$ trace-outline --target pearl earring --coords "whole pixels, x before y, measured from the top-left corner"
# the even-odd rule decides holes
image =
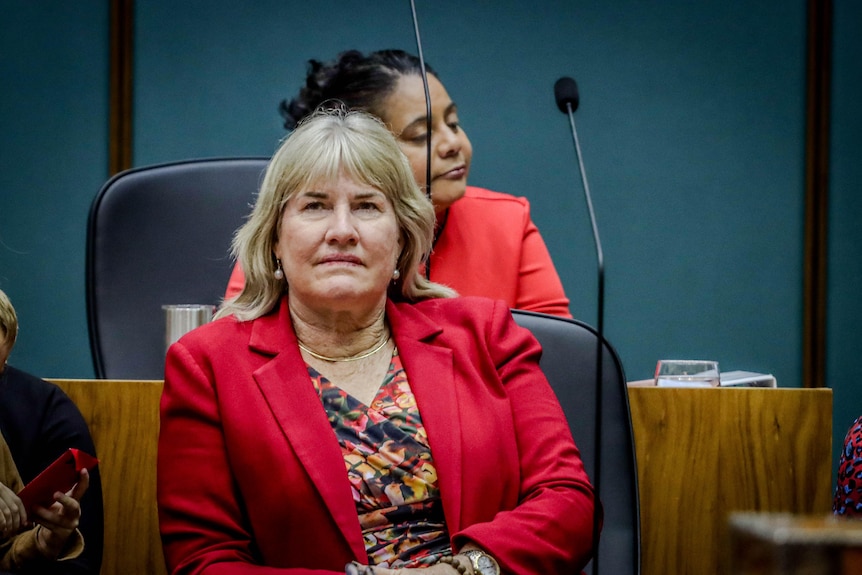
[[[392,275],[393,281],[395,281],[399,279],[401,275],[400,271],[397,269],[395,269]]]
[[[273,276],[274,274],[275,279],[281,281],[284,277],[284,273],[282,267],[282,265],[280,259],[277,259],[277,268],[274,273]]]

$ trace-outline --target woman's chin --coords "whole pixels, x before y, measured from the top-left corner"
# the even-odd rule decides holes
[[[432,186],[431,195],[435,209],[435,213],[439,215],[447,209],[464,195],[466,190],[466,185],[455,186],[449,185],[442,185]]]
[[[346,281],[330,281],[322,283],[314,293],[305,295],[304,297],[315,303],[310,307],[317,307],[326,308],[332,311],[344,311],[352,309],[359,310],[363,309],[370,305],[376,304],[385,299],[388,283],[381,286],[364,283],[357,283]]]

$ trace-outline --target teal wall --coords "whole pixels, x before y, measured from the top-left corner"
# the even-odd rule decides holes
[[[862,219],[862,113],[862,39],[857,31],[862,20],[862,3],[845,0],[836,4],[835,23],[832,116],[829,214],[830,234],[828,246],[829,270],[827,324],[827,380],[834,391],[833,444],[836,455],[852,421],[862,414],[862,384],[857,363],[862,355],[862,234],[859,227]]]
[[[417,1],[425,53],[457,102],[475,149],[471,183],[527,197],[572,301],[572,313],[590,323],[596,321],[595,258],[567,122],[554,105],[552,85],[563,74],[577,78],[582,93],[578,129],[604,245],[607,271],[606,334],[620,352],[630,380],[650,377],[659,357],[717,358],[723,369],[749,369],[774,373],[783,387],[801,385],[806,1],[615,1],[478,2]],[[21,316],[22,332],[12,360],[18,366],[48,377],[92,377],[84,304],[84,249],[87,210],[107,173],[108,16],[105,2],[5,1],[0,38],[0,286],[10,294]],[[346,48],[400,47],[415,52],[408,1],[308,2],[261,0],[252,3],[150,0],[135,3],[134,165],[194,157],[271,154],[282,134],[276,104],[299,88],[307,58],[327,58]],[[862,410],[860,383],[853,379],[855,323],[862,313],[854,293],[860,276],[859,237],[853,216],[862,209],[854,193],[859,177],[859,38],[851,30],[860,20],[858,4],[836,0],[836,55],[830,260],[829,378],[836,392],[836,422]]]
[[[108,175],[108,3],[86,0],[80,2],[3,0],[0,21],[0,287],[9,295],[19,315],[20,333],[9,363],[46,377],[92,377],[93,373],[87,333],[84,282],[86,224],[90,201]]]
[[[566,119],[554,106],[552,87],[559,75],[575,75],[583,93],[577,120],[607,257],[607,334],[621,352],[631,378],[649,377],[659,357],[714,357],[727,367],[773,371],[784,385],[800,384],[805,34],[804,2],[757,10],[746,3],[651,3],[618,1],[611,3],[508,3],[506,9],[489,8],[487,3],[442,2],[418,4],[427,59],[436,67],[458,103],[475,151],[472,183],[527,196],[567,288],[575,316],[595,321],[595,259]],[[351,45],[367,50],[389,45],[414,49],[408,2],[377,2],[348,15],[340,2],[297,9],[295,3],[265,1],[237,10],[229,3],[209,3],[204,15],[195,3],[139,2],[136,49],[135,160],[143,164],[193,156],[269,154],[282,134],[275,104],[299,89],[308,57],[328,57]]]

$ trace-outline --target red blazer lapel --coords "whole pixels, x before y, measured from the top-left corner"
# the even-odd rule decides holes
[[[341,536],[357,558],[363,560],[367,557],[356,510],[346,473],[344,459],[316,392],[307,373],[306,365],[300,356],[289,316],[286,297],[277,312],[256,321],[249,346],[257,351],[274,355],[272,360],[254,372],[253,376],[272,411],[285,437],[299,460],[301,467],[311,478],[326,505],[326,509],[339,528],[337,536]],[[290,477],[285,477],[285,484],[290,484]],[[341,476],[344,480],[332,480]]]
[[[411,388],[416,398],[422,420],[427,433],[435,466],[438,472],[438,478],[447,524],[450,532],[459,531],[462,511],[461,496],[462,467],[461,456],[461,423],[457,406],[452,349],[433,344],[436,337],[442,332],[442,328],[413,307],[388,302],[387,314]]]

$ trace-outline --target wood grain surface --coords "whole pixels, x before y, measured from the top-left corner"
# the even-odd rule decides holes
[[[629,394],[636,447],[641,514],[643,575],[703,575],[727,573],[730,566],[728,516],[732,511],[776,511],[803,514],[827,513],[831,507],[831,433],[832,389],[745,389],[689,389],[632,387]]]
[[[101,575],[162,575],[166,573],[159,534],[156,498],[156,460],[159,425],[159,403],[162,387],[162,381],[62,380],[50,380],[61,387],[77,405],[90,428],[98,456],[103,486],[104,512],[104,549]]]

